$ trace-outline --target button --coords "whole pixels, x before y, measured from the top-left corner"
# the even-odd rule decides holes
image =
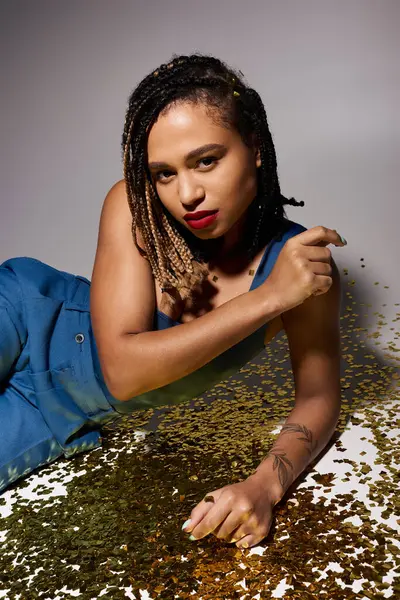
[[[85,338],[83,334],[81,333],[77,333],[75,337],[75,341],[80,344],[81,343],[83,342]]]

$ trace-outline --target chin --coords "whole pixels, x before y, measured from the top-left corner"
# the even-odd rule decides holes
[[[212,240],[217,239],[223,236],[226,232],[222,232],[219,230],[210,231],[202,230],[193,230],[188,228],[188,229],[192,235],[193,235],[197,238],[203,240]]]

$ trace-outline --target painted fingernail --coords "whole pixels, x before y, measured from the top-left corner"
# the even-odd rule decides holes
[[[189,540],[192,541],[196,541],[196,538],[192,535],[190,535]]]
[[[346,239],[342,236],[341,235],[339,236],[341,240],[344,245],[347,245],[347,243]]]
[[[182,526],[182,530],[186,528],[191,522],[191,519],[189,519],[185,521]]]

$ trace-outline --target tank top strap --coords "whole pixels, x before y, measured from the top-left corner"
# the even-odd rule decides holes
[[[277,238],[273,238],[267,247],[261,260],[258,268],[253,280],[250,290],[256,289],[259,286],[266,280],[273,268],[280,252],[287,240],[294,236],[306,231],[306,228],[295,222],[291,221],[287,221],[287,227],[283,234],[279,235]]]

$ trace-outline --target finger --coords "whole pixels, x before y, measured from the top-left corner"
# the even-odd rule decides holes
[[[257,518],[255,514],[253,513],[248,520],[242,523],[234,532],[231,537],[231,541],[235,543],[241,540],[245,537],[249,535],[257,536],[257,535],[262,533],[265,529],[265,525],[261,525]]]
[[[212,504],[206,502],[205,503],[203,499],[192,511],[190,517],[184,524],[182,527],[182,530],[188,533],[192,532],[194,528],[198,525],[207,514],[211,510]]]
[[[198,524],[197,526],[192,529],[191,536],[196,539],[200,539],[208,535],[214,531],[227,517],[231,510],[231,504],[227,502],[223,502],[219,501],[214,505],[212,507],[202,520]]]
[[[246,531],[245,527],[243,530],[244,534],[236,543],[237,547],[249,548],[253,546],[258,545],[267,535],[271,526],[270,522],[267,527],[264,526],[256,528],[251,531]],[[240,529],[237,533],[237,536],[241,535]]]
[[[330,249],[324,246],[325,247],[317,246],[308,246],[303,249],[304,255],[309,261],[314,262],[322,262],[330,264],[332,259],[332,253]]]
[[[246,549],[258,544],[260,542],[256,542],[253,534],[248,534],[239,540],[235,545],[239,548],[244,548]]]
[[[317,276],[324,276],[330,278],[332,273],[332,269],[331,265],[326,263],[320,262],[313,262],[312,267],[312,272]],[[327,281],[326,284],[328,283]]]
[[[247,535],[251,535],[248,529],[245,529],[245,526],[242,524],[236,529],[232,532],[230,538],[226,540],[229,543],[234,543],[236,544]]]
[[[322,226],[316,226],[289,239],[287,243],[295,244],[300,243],[307,246],[312,245],[310,246],[321,245],[319,246],[327,245],[331,243],[337,246],[343,246],[347,244],[346,240],[335,230]]]
[[[213,535],[220,539],[224,539],[229,542],[232,542],[239,538],[236,537],[236,530],[241,527],[243,523],[247,522],[251,515],[251,510],[246,513],[241,513],[237,511],[232,511],[220,525],[213,530]]]
[[[192,511],[189,519],[183,524],[182,528],[185,532],[189,533],[193,530],[209,511],[213,505],[219,498],[224,491],[225,487],[213,491],[205,496]],[[213,500],[210,503],[209,500]]]
[[[333,281],[331,277],[323,275],[316,275],[315,278],[315,284],[316,288],[312,295],[317,296],[325,293],[329,290],[332,285]]]

